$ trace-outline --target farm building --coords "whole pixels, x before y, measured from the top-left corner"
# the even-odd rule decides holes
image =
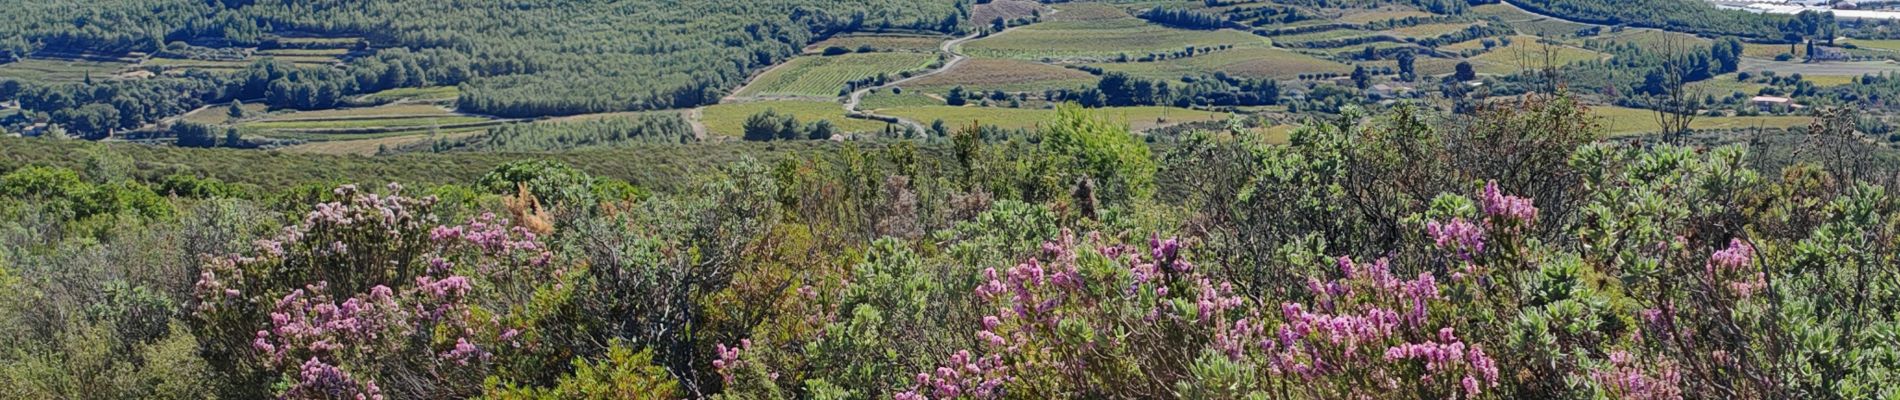
[[[1758,107],[1763,111],[1772,111],[1785,108],[1788,109],[1797,109],[1805,107],[1794,102],[1791,98],[1775,96],[1756,96],[1751,98],[1750,102]]]

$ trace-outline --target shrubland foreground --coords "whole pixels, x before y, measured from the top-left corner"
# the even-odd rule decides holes
[[[1873,158],[1846,122],[1820,119],[1798,158],[1770,157],[1744,145],[1700,148],[1603,142],[1600,122],[1566,98],[1533,98],[1446,121],[1427,121],[1407,109],[1304,126],[1284,146],[1266,145],[1245,130],[1192,134],[1173,146],[1149,147],[1116,123],[1070,108],[1028,135],[987,141],[981,129],[963,130],[940,155],[909,145],[827,148],[827,156],[735,162],[690,183],[658,191],[548,161],[508,162],[477,178],[446,184],[236,185],[187,173],[143,178],[136,162],[101,153],[72,168],[24,165],[0,177],[0,398],[251,398],[255,399],[538,398],[1296,398],[1878,398],[1899,396],[1900,226],[1891,162]]]

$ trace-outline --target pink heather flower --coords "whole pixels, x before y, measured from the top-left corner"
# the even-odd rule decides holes
[[[1767,286],[1765,273],[1747,271],[1755,255],[1755,248],[1740,239],[1732,239],[1728,248],[1713,253],[1705,268],[1710,279],[1725,283],[1730,292],[1738,297],[1746,299]]]
[[[1683,398],[1680,386],[1680,372],[1674,364],[1666,362],[1660,363],[1654,376],[1642,366],[1646,363],[1639,363],[1626,351],[1619,350],[1611,353],[1608,368],[1590,371],[1590,378],[1617,398],[1641,400],[1678,400]]]
[[[452,349],[442,354],[441,357],[452,361],[460,365],[468,365],[472,359],[473,361],[486,360],[489,356],[489,354],[481,350],[465,338],[458,338],[456,343]]]
[[[1504,218],[1521,222],[1529,222],[1536,219],[1538,211],[1530,199],[1502,194],[1497,182],[1495,180],[1487,182],[1481,200],[1484,214],[1496,218]]]
[[[1462,218],[1454,218],[1451,222],[1443,223],[1434,221],[1427,224],[1427,231],[1434,241],[1438,248],[1455,252],[1462,260],[1469,261],[1484,251],[1485,229]]]

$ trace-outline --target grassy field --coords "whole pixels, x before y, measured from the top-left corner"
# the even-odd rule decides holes
[[[1272,36],[1273,41],[1291,45],[1296,45],[1313,42],[1328,41],[1360,37],[1371,36],[1377,33],[1352,29],[1333,29],[1322,31],[1305,33],[1293,35]]]
[[[798,57],[760,76],[737,95],[742,96],[795,96],[832,97],[839,96],[847,82],[886,74],[893,80],[898,79],[901,72],[923,69],[936,60],[937,55],[918,53],[859,53],[834,56],[810,56]]]
[[[1732,73],[1717,76],[1707,80],[1691,83],[1687,86],[1698,93],[1723,97],[1733,93],[1742,93],[1752,96],[1757,94],[1769,85],[1760,83],[1740,82],[1736,80],[1737,74]]]
[[[1231,75],[1253,78],[1270,78],[1289,79],[1305,73],[1349,73],[1353,70],[1352,66],[1276,48],[1239,48],[1192,57],[1151,62],[1131,63],[1106,63],[1093,65],[1108,71],[1116,71],[1156,79],[1178,79],[1184,76],[1210,75],[1215,72],[1225,72]]]
[[[969,90],[988,91],[1000,90],[1010,92],[1038,91],[1056,88],[1070,88],[1094,84],[1099,79],[1086,72],[1068,68],[1019,60],[971,58],[942,73],[919,79],[903,85],[907,89],[912,89],[936,93],[942,93],[956,86],[962,86]]]
[[[1476,23],[1443,23],[1441,24],[1424,24],[1407,27],[1397,28],[1381,31],[1399,37],[1427,39],[1432,38],[1460,31],[1472,26],[1477,25]]]
[[[1818,87],[1829,87],[1853,84],[1860,75],[1803,75],[1803,80],[1811,82]]]
[[[1743,56],[1765,59],[1774,59],[1778,56],[1784,54],[1789,54],[1797,58],[1806,57],[1806,47],[1798,45],[1764,44],[1744,43],[1743,48]],[[1857,40],[1852,42],[1859,45],[1863,42]],[[1891,41],[1899,45],[1900,41]],[[1863,49],[1869,46],[1862,45]]]
[[[1595,39],[1607,43],[1620,44],[1633,44],[1646,48],[1659,48],[1667,44],[1671,40],[1675,40],[1679,45],[1692,47],[1699,46],[1707,46],[1713,41],[1690,34],[1649,29],[1631,29],[1620,33],[1607,33],[1601,38]],[[1745,45],[1744,52],[1748,51]]]
[[[1268,43],[1263,39],[1248,33],[1232,30],[1205,31],[1174,29],[1152,24],[1139,19],[1123,18],[1108,20],[1073,22],[1066,21],[1040,23],[963,44],[964,53],[979,57],[1027,60],[1102,60],[1124,55],[1139,57],[1146,54],[1178,51],[1186,47],[1210,47],[1223,45],[1246,46],[1263,46]]]
[[[827,48],[835,46],[855,51],[864,46],[869,46],[880,51],[934,52],[949,38],[941,36],[886,34],[888,35],[844,35],[833,37],[807,47],[806,53],[818,53]]]
[[[286,147],[279,150],[287,153],[370,156],[375,155],[384,148],[396,148],[412,144],[435,140],[459,138],[484,133],[482,129],[460,131],[425,133],[356,140],[318,141]]]
[[[1123,19],[1132,17],[1126,12],[1109,4],[1091,3],[1066,3],[1055,6],[1056,13],[1045,13],[1047,21],[1093,21]]]
[[[1900,72],[1900,63],[1883,61],[1806,63],[1798,61],[1780,62],[1768,61],[1744,57],[1740,70],[1752,72],[1772,71],[1780,75],[1801,74],[1804,79],[1811,81],[1820,86],[1830,86],[1850,83],[1853,78],[1862,75]]]
[[[440,106],[425,104],[397,104],[387,106],[279,113],[241,122],[236,125],[245,134],[312,141],[331,141],[377,139],[433,132],[460,132],[492,126],[504,122],[482,117],[454,113]]]
[[[1890,39],[1883,39],[1879,40],[1871,39],[1854,39],[1843,42],[1852,44],[1859,48],[1895,52],[1900,52],[1900,40]],[[1787,46],[1778,46],[1785,49]],[[1798,48],[1802,46],[1795,46]]]
[[[36,59],[0,64],[0,78],[11,78],[24,81],[41,82],[81,82],[90,74],[95,80],[103,80],[112,78],[131,64],[122,62],[52,59]]]
[[[829,120],[843,132],[879,132],[888,124],[883,122],[849,118],[845,116],[843,106],[837,102],[793,100],[782,100],[712,105],[702,109],[701,121],[711,135],[719,135],[737,138],[743,135],[744,123],[746,119],[756,114],[771,110],[781,114],[789,114],[795,116],[801,124],[811,123],[820,119]]]
[[[861,99],[860,109],[872,110],[893,108],[943,105],[945,101],[941,98],[923,94],[913,91],[907,91],[902,94],[895,94],[889,91],[880,91],[880,92],[868,94]]]
[[[926,107],[906,107],[882,110],[881,113],[905,118],[927,124],[940,119],[953,126],[964,126],[973,122],[985,125],[992,125],[1008,129],[1037,129],[1041,124],[1055,119],[1055,111],[1051,109],[1025,109],[970,107],[930,106]],[[1119,107],[1093,110],[1095,113],[1116,122],[1126,122],[1137,132],[1159,127],[1199,121],[1224,120],[1229,117],[1228,113],[1167,107]]]
[[[1426,12],[1409,9],[1381,9],[1377,10],[1361,10],[1347,13],[1336,20],[1342,22],[1356,24],[1362,24],[1415,17],[1429,17],[1434,15]]]
[[[1511,45],[1498,47],[1471,59],[1477,72],[1491,74],[1507,74],[1515,72],[1525,67],[1540,67],[1548,61],[1557,65],[1566,65],[1578,62],[1601,59],[1605,54],[1589,50],[1557,44],[1548,45],[1538,42],[1536,37],[1528,36],[1513,36]],[[1465,42],[1457,45],[1465,45],[1472,42]]]
[[[329,66],[339,62],[341,57],[349,52],[345,49],[272,49],[258,51],[250,57],[240,60],[202,60],[156,57],[145,60],[145,65],[160,67],[166,69],[198,69],[216,71],[228,71],[246,68],[259,60],[268,58],[303,66]]]
[[[1649,110],[1609,106],[1593,106],[1590,111],[1602,118],[1602,122],[1611,136],[1624,136],[1657,132],[1661,130],[1653,111]],[[1783,128],[1806,125],[1811,122],[1811,118],[1802,116],[1758,116],[1754,117],[1700,117],[1691,122],[1691,127],[1698,130],[1717,129],[1740,129],[1760,127],[1769,128]]]
[[[391,102],[401,100],[424,101],[440,101],[453,100],[460,96],[459,88],[454,86],[438,86],[436,87],[412,88],[404,88],[392,89],[366,95],[365,99],[378,102]]]
[[[996,0],[977,5],[972,9],[971,20],[977,23],[988,23],[996,19],[1012,20],[1022,18],[1028,18],[1038,13],[1048,14],[1047,8],[1037,1],[1029,0]]]
[[[1590,26],[1559,20],[1525,12],[1510,6],[1501,4],[1491,4],[1471,8],[1467,13],[1482,17],[1496,17],[1507,25],[1521,33],[1547,37],[1561,37],[1571,35]]]
[[[1283,124],[1253,129],[1253,132],[1263,137],[1261,137],[1267,144],[1290,144],[1290,140],[1292,132],[1300,127],[1293,125],[1287,125]]]
[[[228,103],[201,108],[185,115],[182,120],[184,121],[202,124],[221,125],[230,122]],[[268,111],[267,106],[255,103],[247,103],[240,106],[247,115],[262,115]]]

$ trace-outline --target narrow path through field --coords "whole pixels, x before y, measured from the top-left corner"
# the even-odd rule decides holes
[[[709,137],[707,128],[701,120],[703,113],[703,107],[686,110],[682,116],[688,123],[694,134],[696,141],[706,141]]]

